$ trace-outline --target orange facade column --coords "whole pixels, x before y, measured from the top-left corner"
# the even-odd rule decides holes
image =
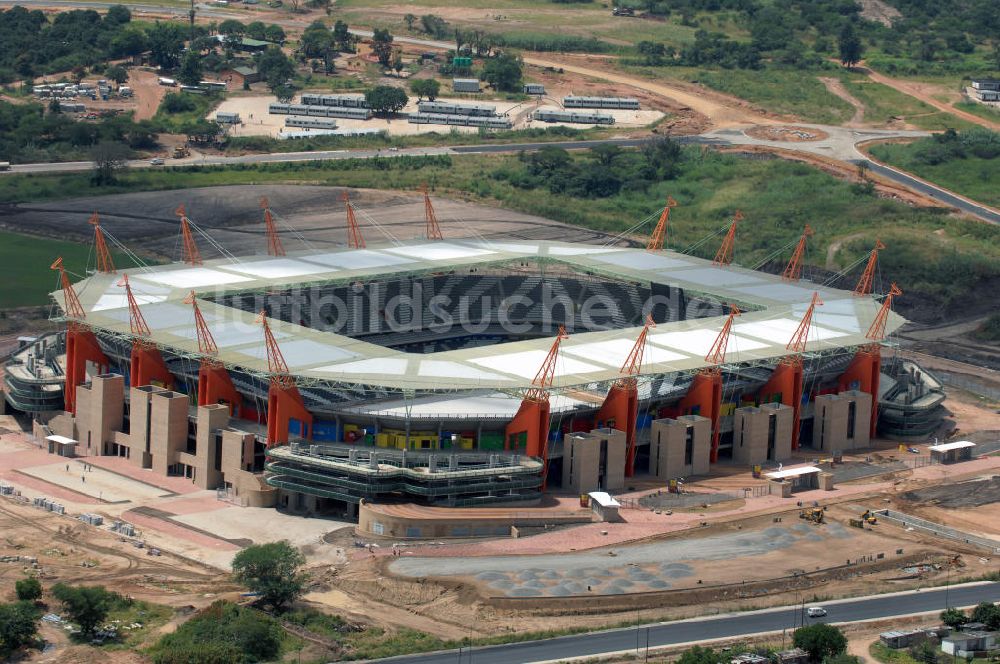
[[[137,387],[155,384],[171,390],[174,384],[174,379],[161,354],[155,346],[149,346],[139,343],[133,344],[130,359],[130,386]]]
[[[225,402],[229,407],[231,416],[236,416],[242,404],[242,397],[235,387],[230,376],[224,367],[211,365],[203,362],[199,368],[198,401],[198,406],[212,405]]]
[[[636,453],[636,425],[638,405],[638,390],[634,387],[622,386],[616,383],[612,385],[605,400],[595,417],[597,427],[604,427],[617,429],[626,433],[626,453],[625,476],[631,478],[634,474],[634,469]]]
[[[294,386],[285,388],[272,383],[269,389],[268,400],[267,426],[269,447],[289,443],[289,425],[291,420],[295,419],[302,423],[301,438],[311,439],[313,419],[312,415],[306,408],[299,392]]]
[[[776,394],[780,395],[779,402],[793,409],[792,441],[792,450],[799,449],[800,429],[800,416],[803,387],[803,368],[801,363],[793,360],[780,362],[765,385],[758,392],[758,403],[769,403],[774,401],[771,397]]]
[[[543,481],[542,490],[546,488],[548,467],[548,441],[550,422],[550,407],[548,401],[537,401],[525,399],[521,403],[516,415],[505,428],[505,450],[510,450],[513,442],[516,446],[517,439],[523,436],[525,440],[525,446],[524,453],[529,456],[540,457],[543,462]]]
[[[711,420],[712,442],[710,458],[710,463],[716,463],[718,459],[718,452],[720,439],[719,422],[721,411],[722,387],[722,377],[720,373],[715,371],[704,371],[696,374],[686,395],[679,403],[678,407],[681,414],[696,414]]]
[[[86,382],[86,368],[88,362],[98,365],[100,374],[106,372],[111,363],[102,350],[96,337],[92,331],[72,324],[68,327],[66,341],[66,371],[64,391],[64,406],[66,411],[76,414],[76,408],[75,387]]]
[[[881,357],[879,347],[872,349],[863,349],[858,351],[849,366],[838,378],[838,392],[850,390],[857,390],[865,392],[871,395],[872,402],[870,426],[870,435],[873,439],[876,433],[879,384],[881,369]]]

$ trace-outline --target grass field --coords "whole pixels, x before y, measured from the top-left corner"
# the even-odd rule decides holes
[[[66,267],[74,281],[85,276],[88,263],[93,264],[94,259],[89,245],[49,238],[45,238],[0,231],[0,304],[0,308],[40,305],[48,303],[48,293],[59,288],[57,273],[48,268],[57,257],[62,256]],[[123,255],[115,254],[114,258],[119,265],[130,265]]]
[[[972,101],[964,101],[955,104],[955,107],[964,111],[995,122],[1000,123],[1000,108],[996,107],[991,107]]]
[[[138,171],[127,174],[115,189],[93,190],[86,174],[0,178],[0,203],[25,196],[53,199],[92,194],[250,183],[297,183],[413,190],[426,181],[441,195],[454,194],[587,227],[618,232],[657,212],[668,194],[679,201],[668,234],[668,246],[683,249],[723,229],[736,207],[747,216],[737,240],[736,261],[750,267],[781,247],[776,262],[784,261],[805,222],[817,229],[806,256],[808,263],[825,267],[830,244],[850,237],[831,258],[835,270],[860,259],[879,236],[889,247],[882,253],[881,268],[884,278],[898,281],[910,293],[920,293],[944,312],[965,293],[988,280],[1000,279],[1000,228],[884,199],[804,165],[779,160],[747,161],[728,155],[687,149],[679,178],[652,184],[646,191],[626,191],[608,198],[577,198],[542,188],[524,189],[513,186],[506,175],[524,167],[515,155],[473,155],[421,158],[412,157],[253,165],[227,170],[217,167],[193,167],[163,171]],[[76,271],[86,258],[86,247],[23,238],[18,246],[5,241],[0,256],[16,281],[0,292],[1,301],[37,301],[55,281],[46,271],[53,257],[68,246],[78,248]],[[694,254],[709,257],[713,255],[719,239],[712,236]],[[35,270],[30,278],[22,266]],[[649,224],[636,233],[650,232]],[[31,284],[40,279],[41,288]]]
[[[841,78],[847,90],[865,106],[864,122],[886,123],[896,117],[902,118],[906,122],[919,128],[931,131],[953,128],[959,130],[973,127],[972,123],[941,111],[915,98],[858,74],[843,74]]]
[[[717,90],[746,100],[772,112],[793,115],[804,121],[827,124],[841,124],[853,115],[853,106],[832,93],[813,75],[789,69],[766,69],[758,71],[738,70],[714,71],[701,71],[685,74],[684,78],[695,81]]]
[[[1000,158],[984,159],[970,155],[960,159],[954,159],[937,164],[928,164],[913,157],[920,148],[921,141],[905,144],[893,144],[873,145],[869,150],[872,155],[882,161],[906,170],[930,181],[984,204],[1000,208],[1000,189],[997,185],[1000,180]]]

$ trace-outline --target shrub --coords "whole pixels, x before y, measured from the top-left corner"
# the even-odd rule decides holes
[[[197,614],[178,628],[176,632],[163,636],[153,647],[151,653],[155,664],[229,664],[235,662],[248,662],[269,661],[277,658],[281,651],[281,644],[284,632],[276,620],[256,610],[219,600]]]
[[[29,577],[24,579],[18,580],[15,584],[16,595],[19,600],[28,601],[34,601],[40,599],[42,595],[42,587],[40,581],[34,577]]]

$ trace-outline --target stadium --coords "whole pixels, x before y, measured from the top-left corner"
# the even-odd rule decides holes
[[[45,357],[63,357],[66,413],[20,404],[36,414],[40,434],[59,434],[90,454],[117,455],[158,472],[190,478],[202,487],[244,495],[243,501],[315,512],[355,510],[362,500],[405,500],[437,505],[527,504],[547,491],[619,490],[636,475],[666,483],[726,463],[750,467],[779,463],[802,445],[829,454],[867,446],[877,427],[879,398],[890,398],[895,379],[882,374],[879,342],[905,322],[890,310],[893,292],[881,301],[861,285],[853,293],[801,281],[793,261],[782,277],[664,250],[552,241],[495,241],[477,238],[413,240],[329,250],[201,261],[116,271],[109,263],[87,278],[53,293],[69,328]],[[8,393],[29,393],[8,365]],[[50,405],[58,368],[45,386]]]

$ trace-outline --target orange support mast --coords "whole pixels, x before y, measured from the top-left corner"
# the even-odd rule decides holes
[[[561,325],[559,331],[546,357],[532,382],[532,387],[527,390],[515,416],[507,426],[505,432],[505,449],[523,450],[530,456],[541,457],[547,474],[548,438],[550,420],[549,389],[553,384],[556,371],[556,364],[561,342],[569,336]]]
[[[345,204],[347,213],[348,235],[348,247],[356,249],[361,249],[365,248],[366,244],[359,227],[353,207],[350,201],[348,192],[345,190],[340,198]]]
[[[198,383],[198,405],[203,406],[223,403],[229,406],[231,415],[236,415],[242,403],[242,397],[236,389],[225,367],[217,358],[218,348],[213,336],[199,308],[194,291],[191,291],[188,297],[184,299],[184,303],[192,305],[194,314],[199,351],[202,357],[199,368]]]
[[[291,424],[294,421],[299,423],[299,435],[303,438],[311,438],[313,418],[304,403],[269,325],[266,311],[261,310],[256,320],[263,328],[270,383],[268,398],[267,427],[267,447],[288,444]]]
[[[736,306],[731,304],[727,319],[705,357],[710,366],[703,369],[696,374],[687,394],[680,404],[683,413],[698,408],[698,414],[709,419],[712,435],[710,454],[710,462],[715,464],[718,460],[720,436],[719,422],[721,414],[722,388],[723,387],[721,366],[725,361],[729,338],[731,334],[734,318],[740,315],[740,310]]]
[[[730,303],[730,312],[728,317],[716,339],[705,357],[706,362],[712,365],[711,368],[717,370],[725,361],[729,337],[731,333],[733,322],[735,317],[739,316],[741,312],[736,305]]]
[[[425,183],[422,188],[424,198],[425,210],[426,235],[428,240],[443,240],[443,236],[433,207],[429,195],[427,185]]]
[[[134,296],[127,274],[122,276],[118,285],[124,287],[129,308],[131,333],[135,337],[130,357],[130,376],[129,385],[133,387],[139,387],[147,385],[158,385],[169,389],[173,387],[174,381],[173,376],[162,357],[156,345],[149,339],[151,332],[147,323]]]
[[[175,214],[180,217],[181,228],[183,243],[183,261],[190,265],[201,265],[203,262],[198,248],[193,237],[184,205],[181,205],[175,210]]]
[[[76,414],[76,387],[86,382],[87,364],[90,363],[98,367],[97,373],[104,373],[110,364],[93,332],[87,328],[84,322],[86,314],[68,277],[61,256],[49,267],[59,272],[64,301],[64,311],[67,319],[66,354],[66,366],[64,390],[64,406],[66,411]]]
[[[870,254],[866,267],[861,276],[853,292],[857,296],[864,296],[869,294],[872,290],[874,279],[874,275],[877,264],[879,251],[886,248],[886,245],[876,238],[876,243]]]
[[[272,256],[285,256],[286,254],[279,235],[276,228],[267,197],[260,198],[260,206],[263,210],[268,247],[268,254]]]
[[[657,251],[662,250],[666,241],[666,228],[670,214],[670,210],[679,204],[669,195],[667,201],[646,247],[647,251]]]
[[[731,264],[734,256],[735,234],[738,223],[745,217],[740,210],[736,210],[726,235],[713,261],[714,265],[722,266]]]
[[[638,382],[637,377],[640,373],[649,329],[656,326],[651,315],[649,315],[633,347],[620,370],[621,376],[611,387],[595,418],[599,427],[603,421],[605,427],[621,429],[626,435],[626,457],[625,474],[628,478],[634,475],[636,451],[636,427],[638,412]]]
[[[895,297],[902,295],[902,290],[898,287],[896,283],[892,283],[889,293],[886,296],[879,311],[866,334],[866,338],[870,339],[875,342],[881,341],[885,336],[885,330],[888,314],[891,309],[892,303]]]
[[[814,235],[813,229],[807,224],[783,273],[782,278],[789,281],[796,281],[800,278],[802,269],[802,261],[806,246],[807,238]]]
[[[95,211],[88,221],[94,228],[94,243],[97,260],[97,271],[103,273],[115,273],[116,270],[101,227],[98,213]]]

